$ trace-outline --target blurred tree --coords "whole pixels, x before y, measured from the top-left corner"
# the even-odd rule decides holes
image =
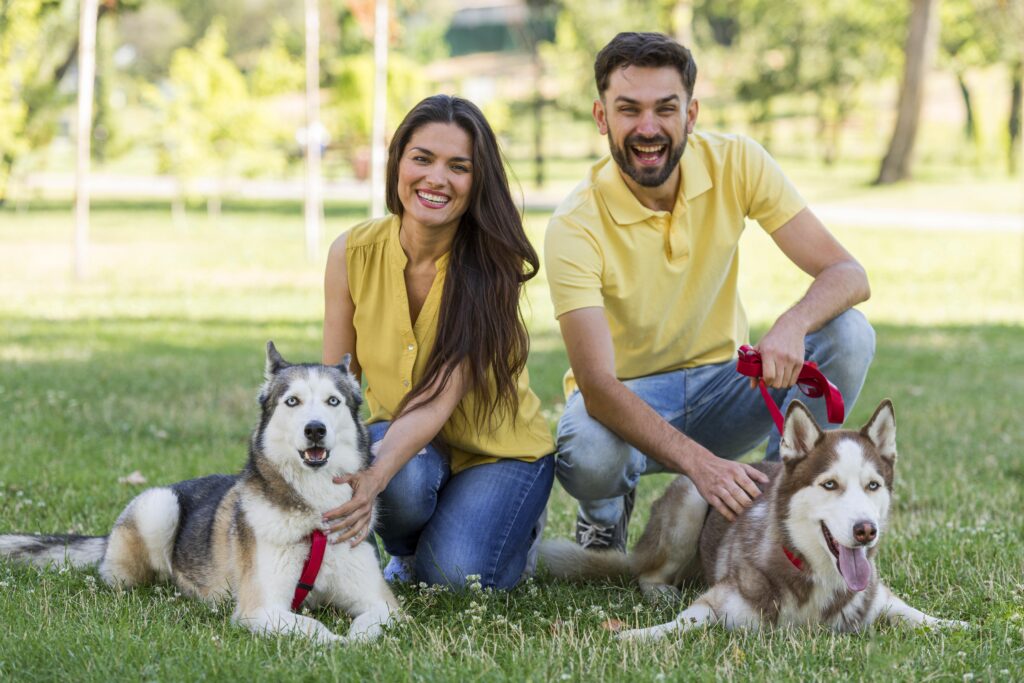
[[[161,0],[176,8],[192,32],[187,43],[191,44],[201,36],[205,36],[214,22],[220,23],[227,47],[226,55],[245,72],[254,67],[261,50],[272,42],[281,20],[294,29],[293,55],[302,51],[303,3],[292,0],[218,0],[214,3],[207,0]]]
[[[832,163],[840,156],[840,132],[857,104],[860,86],[891,71],[898,54],[898,38],[893,27],[902,24],[902,4],[891,0],[867,4],[850,0],[823,0],[819,2],[781,4],[763,0],[697,0],[694,9],[696,38],[703,46],[700,51],[719,67],[704,76],[714,82],[716,92],[734,92],[738,100],[748,105],[750,122],[762,143],[771,145],[772,123],[779,115],[774,105],[779,98],[799,107],[799,97],[810,95],[813,100],[820,147],[824,163]]]
[[[302,56],[289,51],[288,43],[293,29],[283,19],[277,19],[275,23],[271,43],[259,52],[250,79],[252,86],[252,94],[257,97],[264,97],[301,92],[305,82],[305,72]]]
[[[78,0],[2,0],[0,4],[0,206],[6,201],[10,177],[19,157],[30,150],[38,149],[49,143],[58,132],[61,112],[74,98],[73,85],[61,87],[62,81],[76,62],[78,47]],[[101,0],[98,13],[101,27],[105,17],[135,9],[141,0]]]
[[[225,25],[221,19],[215,19],[194,48],[180,47],[172,55],[167,84],[163,90],[149,85],[146,98],[164,116],[160,134],[160,171],[172,173],[179,180],[180,194],[174,211],[180,216],[189,181],[204,174],[216,179],[215,187],[207,195],[208,209],[214,215],[218,213],[223,179],[231,177],[281,169],[284,159],[276,145],[290,132],[252,98],[247,81],[238,67],[228,56]]]
[[[59,107],[70,102],[70,94],[58,91],[58,85],[75,60],[77,48],[77,0],[19,0],[0,4],[0,206],[6,201],[9,181],[16,162],[20,156],[49,142],[57,131],[57,115]]]
[[[620,31],[651,31],[674,32],[673,27],[667,23],[677,0],[656,0],[652,2],[640,0],[607,0],[598,4],[587,0],[560,0],[554,42],[540,45],[539,49],[546,71],[556,77],[558,85],[555,106],[581,120],[590,119],[594,99],[597,95],[594,83],[593,68],[595,55]]]
[[[122,49],[129,50],[132,58],[128,71],[149,83],[166,77],[172,53],[178,48],[186,45],[193,39],[192,31],[176,5],[169,0],[145,0],[136,12],[123,15],[118,23],[119,34],[118,38]]]
[[[888,150],[883,159],[875,184],[890,184],[911,177],[912,157],[924,94],[924,82],[936,51],[939,33],[938,28],[938,0],[911,0],[911,11],[906,41],[904,75],[900,88],[896,123]]]
[[[324,119],[325,125],[335,143],[351,166],[356,178],[365,179],[369,176],[369,147],[371,131],[374,78],[374,62],[372,51],[361,54],[345,56],[331,61],[328,66],[332,82]],[[413,106],[430,93],[418,64],[401,54],[391,53],[388,60],[387,119],[392,122],[400,121]]]
[[[998,25],[1002,30],[1002,44],[1005,50],[1003,58],[1009,68],[1010,82],[1010,102],[1007,120],[1007,163],[1009,174],[1016,175],[1019,171],[1021,151],[1020,146],[1022,127],[1022,106],[1024,106],[1024,33],[1024,0],[997,0],[999,11],[994,15],[998,21]]]
[[[973,101],[966,77],[968,71],[975,68],[988,66],[998,61],[1003,51],[996,19],[993,15],[997,14],[999,0],[945,0],[940,6],[940,61],[949,67],[957,81],[964,102],[965,114],[964,139],[976,150],[980,143]]]

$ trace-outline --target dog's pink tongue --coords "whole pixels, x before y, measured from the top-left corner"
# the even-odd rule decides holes
[[[849,548],[839,544],[839,569],[850,590],[861,591],[867,587],[871,574],[871,566],[866,556],[866,551],[865,547]]]

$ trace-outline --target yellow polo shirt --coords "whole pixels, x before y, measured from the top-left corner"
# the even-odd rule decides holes
[[[436,260],[437,275],[415,323],[411,323],[404,274],[407,258],[399,242],[400,218],[391,216],[365,222],[352,228],[348,235],[345,254],[350,292],[355,308],[353,321],[356,333],[356,353],[366,385],[365,395],[370,414],[369,422],[391,420],[402,400],[423,376],[435,340],[442,292],[447,271],[448,254]],[[453,473],[475,465],[493,462],[500,458],[511,458],[530,462],[555,451],[547,423],[540,411],[540,401],[530,388],[528,371],[524,370],[518,379],[519,411],[512,417],[507,416],[490,427],[472,421],[477,399],[473,391],[466,395],[440,432],[449,451]]]
[[[737,291],[738,244],[747,216],[757,221],[770,235],[807,205],[773,159],[755,142],[743,136],[697,132],[690,135],[681,162],[682,179],[673,212],[653,211],[643,206],[630,191],[612,158],[606,157],[594,165],[583,182],[558,206],[546,230],[544,259],[556,317],[583,307],[603,307],[611,330],[617,377],[627,379],[726,361],[733,357],[739,345],[748,342],[748,322]],[[565,378],[566,396],[576,387],[570,369]]]

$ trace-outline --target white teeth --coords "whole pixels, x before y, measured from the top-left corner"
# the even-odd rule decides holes
[[[660,153],[664,146],[662,144],[657,146],[633,146],[638,152],[647,154],[656,153]]]
[[[442,195],[437,195],[422,191],[418,191],[417,194],[422,198],[433,203],[447,203],[448,198]]]

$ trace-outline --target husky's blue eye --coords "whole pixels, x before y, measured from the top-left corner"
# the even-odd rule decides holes
[[[821,484],[822,488],[829,491],[835,490],[839,487],[835,480],[827,480]]]
[[[300,402],[298,398],[294,396],[289,396],[284,402],[286,406],[293,407],[297,406]]]
[[[330,396],[327,400],[327,405],[334,407],[340,405],[340,400],[335,396]]]
[[[874,491],[879,489],[881,485],[876,481],[872,481],[867,485],[867,489],[870,491]]]

